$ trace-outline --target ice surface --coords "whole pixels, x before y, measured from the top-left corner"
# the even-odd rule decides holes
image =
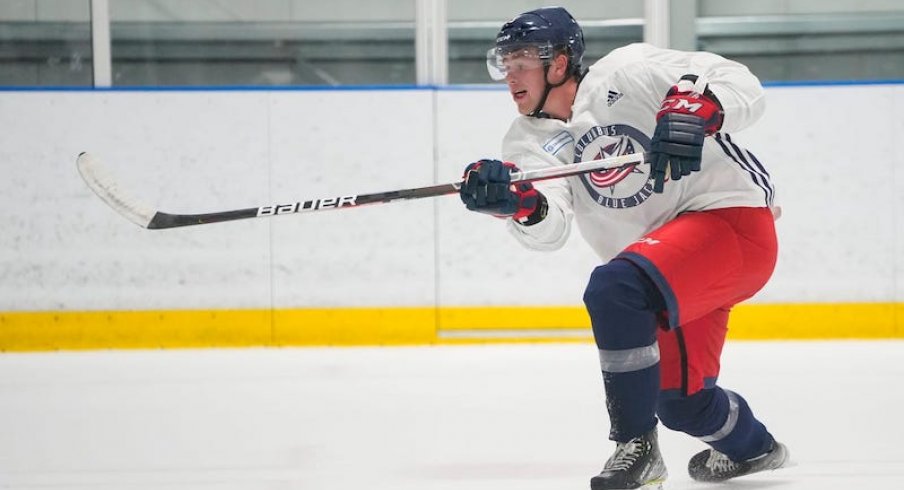
[[[131,489],[192,489],[545,490],[584,489],[611,451],[597,356],[592,343],[442,347],[74,352],[0,355],[0,488]],[[665,489],[805,489],[898,488],[904,480],[904,425],[898,411],[904,404],[904,341],[858,342],[733,342],[725,347],[721,384],[742,393],[776,436],[788,445],[795,467],[715,485],[697,484],[686,475],[686,460],[705,445],[660,427],[660,439],[670,474]]]

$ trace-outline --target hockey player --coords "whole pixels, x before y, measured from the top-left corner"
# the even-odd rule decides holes
[[[689,434],[711,446],[690,459],[688,471],[696,481],[720,481],[785,465],[789,453],[754,415],[743,396],[716,385],[730,308],[757,292],[773,273],[777,251],[772,205],[773,188],[769,174],[757,158],[728,134],[755,123],[765,108],[760,82],[744,66],[710,53],[667,50],[636,43],[613,51],[586,70],[581,67],[585,41],[578,23],[564,8],[550,7],[523,13],[504,25],[487,57],[492,77],[505,81],[520,114],[503,140],[502,161],[486,159],[467,165],[460,196],[468,209],[505,218],[512,234],[529,249],[552,250],[564,245],[573,221],[603,262],[591,274],[584,295],[601,364],[611,426],[610,437],[618,445],[600,474],[591,479],[592,490],[660,488],[667,474],[657,441],[657,417],[666,427]],[[634,152],[648,152],[648,163],[530,185],[510,183],[510,171],[562,165]]]

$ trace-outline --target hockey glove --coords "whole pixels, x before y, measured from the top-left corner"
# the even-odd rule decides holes
[[[511,173],[520,170],[513,163],[489,159],[484,159],[467,165],[463,177],[463,184],[459,192],[461,199],[469,210],[489,214],[501,218],[510,217],[521,224],[530,225],[543,219],[537,212],[543,196],[529,183],[511,183]]]
[[[723,122],[723,112],[720,104],[714,95],[706,87],[701,94],[695,88],[696,75],[685,75],[667,94],[656,117],[657,122],[651,144],[651,170],[654,180],[654,192],[661,193],[664,189],[664,184],[667,175],[673,180],[680,180],[681,177],[700,170],[704,138],[718,131]]]

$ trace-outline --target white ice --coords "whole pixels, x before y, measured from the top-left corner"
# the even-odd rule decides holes
[[[549,490],[584,489],[611,451],[596,349],[589,343],[388,348],[346,348],[76,352],[0,355],[0,489],[186,489]],[[718,485],[695,484],[686,474],[685,463],[704,444],[660,427],[660,439],[670,474],[665,489],[819,489],[904,488],[904,425],[900,411],[904,403],[904,341],[850,342],[731,342],[725,347],[721,384],[743,394],[773,433],[789,447],[795,466]]]

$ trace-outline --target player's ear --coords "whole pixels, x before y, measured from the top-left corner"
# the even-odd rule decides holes
[[[567,75],[569,61],[567,55],[564,53],[557,53],[554,58],[551,72],[552,71],[554,75],[552,78],[557,82],[559,81],[563,81]]]

